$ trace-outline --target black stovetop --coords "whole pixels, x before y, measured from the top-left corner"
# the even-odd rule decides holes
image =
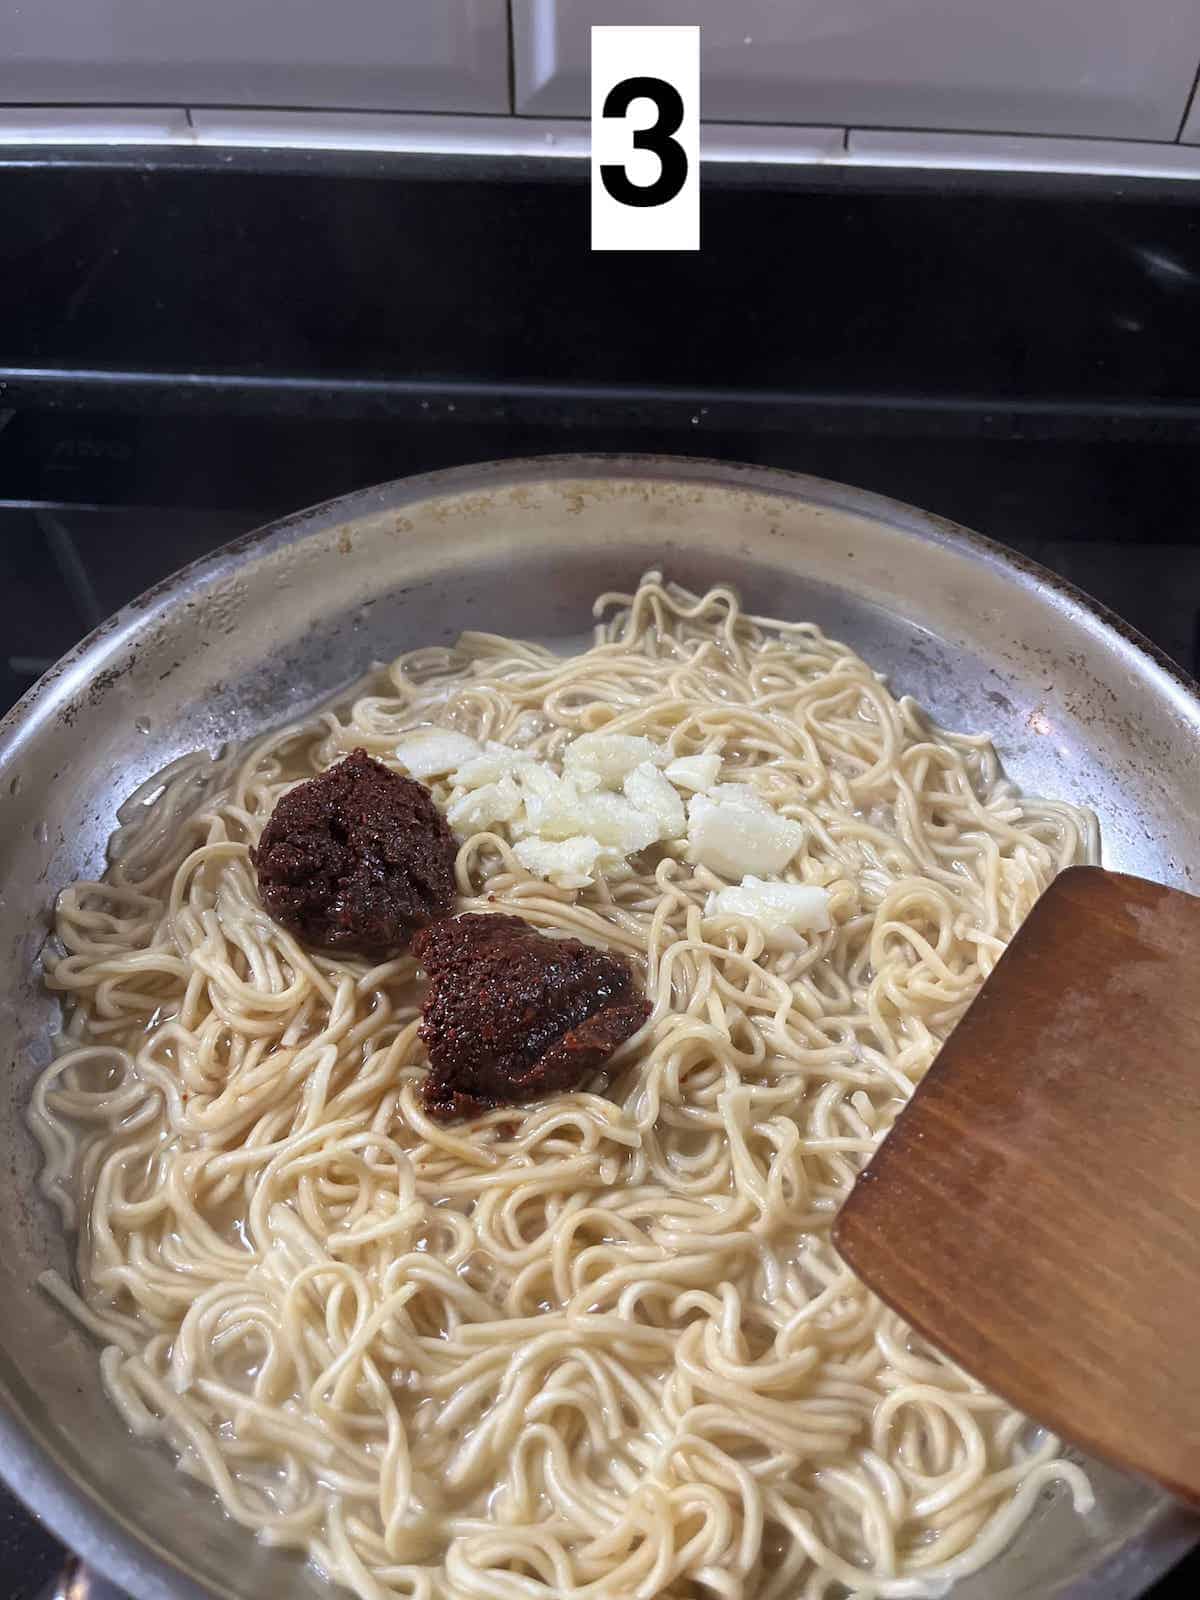
[[[72,158],[32,151],[0,159],[0,271],[7,307],[0,351],[0,702],[11,703],[77,637],[157,578],[258,523],[371,482],[471,460],[573,450],[647,450],[766,463],[852,482],[959,520],[1045,563],[1117,610],[1191,672],[1200,669],[1200,366],[1200,227],[1186,187],[1031,180],[727,174],[704,194],[704,248],[698,257],[589,257],[584,186],[578,172],[322,158]],[[61,1557],[55,1542],[0,1490],[0,1600],[37,1596]],[[1155,1589],[1156,1600],[1197,1593],[1200,1556]]]

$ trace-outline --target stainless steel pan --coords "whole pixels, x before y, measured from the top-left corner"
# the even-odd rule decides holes
[[[658,565],[693,587],[732,580],[754,609],[816,621],[857,648],[951,727],[992,729],[1010,772],[1029,788],[1090,803],[1101,814],[1108,864],[1190,888],[1200,832],[1200,701],[1195,688],[1146,644],[1051,576],[932,516],[843,486],[761,469],[683,460],[601,457],[499,463],[404,480],[320,507],[241,540],[141,597],[52,669],[0,726],[0,981],[11,1067],[0,1119],[0,1468],[17,1491],[83,1557],[139,1598],[317,1596],[326,1588],[294,1559],[261,1549],[158,1451],[134,1443],[101,1393],[94,1346],[36,1290],[37,1273],[68,1258],[54,1218],[35,1192],[36,1153],[22,1120],[31,1080],[48,1055],[55,1010],[37,982],[37,962],[57,887],[100,868],[117,803],[136,783],[184,751],[237,739],[296,714],[382,657],[474,627],[575,640],[588,628],[591,597]],[[960,1600],[1059,1595],[1117,1600],[1139,1593],[1199,1532],[1155,1491],[1098,1466],[1099,1510],[1081,1522],[1059,1501],[1045,1503],[1006,1556],[956,1591]]]

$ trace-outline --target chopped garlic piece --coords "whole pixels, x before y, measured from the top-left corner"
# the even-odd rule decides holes
[[[745,786],[717,786],[725,792],[717,800],[708,795],[695,795],[688,805],[689,858],[729,878],[740,879],[747,874],[777,874],[787,865],[804,839],[803,825],[779,816],[754,793],[750,802],[740,796],[730,798],[727,791]]]
[[[488,741],[482,752],[465,761],[451,776],[455,787],[477,788],[497,782],[505,776],[509,776],[531,763],[535,759],[525,752],[517,750],[496,741]]]
[[[535,874],[572,887],[587,884],[598,863],[621,870],[624,859],[665,838],[680,838],[687,824],[680,797],[658,769],[668,757],[664,748],[641,736],[596,734],[583,735],[566,748],[562,771],[526,752],[490,740],[484,749],[473,742],[453,774],[454,792],[445,812],[450,825],[468,831],[503,824],[523,866]],[[403,745],[400,759],[416,761],[423,773],[433,771],[425,745],[432,737],[420,733]],[[434,729],[439,740],[459,738]],[[624,781],[626,793],[613,792]]]
[[[520,776],[524,809],[524,831],[538,835],[544,839],[561,841],[590,831],[584,819],[585,800],[571,780],[562,778],[544,765],[536,764],[521,771]]]
[[[634,805],[627,798],[608,792],[582,792],[572,777],[560,777],[547,767],[524,769],[520,775],[523,793],[524,816],[516,831],[554,841],[562,841],[581,835],[594,837],[603,845],[615,848],[623,856],[637,852],[661,837],[661,826],[656,816]]]
[[[586,831],[602,843],[618,850],[624,857],[646,848],[663,837],[661,822],[655,814],[619,795],[603,792],[582,797],[579,812],[585,820]]]
[[[708,752],[674,759],[665,768],[664,775],[675,787],[694,792],[706,791],[715,784],[722,764],[722,756],[716,752]]]
[[[455,731],[438,728],[420,729],[401,740],[395,750],[396,757],[412,776],[419,779],[448,773],[480,753],[480,746],[476,740]]]
[[[626,798],[636,807],[654,817],[659,822],[659,839],[677,839],[685,832],[685,816],[683,804],[674,788],[661,771],[651,763],[647,762],[640,765],[626,776],[623,787]]]
[[[718,802],[736,804],[766,815],[775,815],[773,809],[753,784],[729,782],[712,785],[706,792],[708,798]]]
[[[750,919],[762,927],[770,939],[782,933],[827,931],[831,926],[829,894],[824,888],[778,881],[766,881],[747,874],[739,886],[730,886],[710,894],[705,910],[706,915],[731,915]]]
[[[636,767],[648,762],[658,766],[666,761],[667,753],[661,746],[643,736],[594,732],[581,735],[566,747],[563,757],[563,772],[568,775],[583,769],[595,771],[606,784],[617,785]]]
[[[447,820],[453,828],[485,829],[499,822],[508,822],[515,818],[521,807],[521,794],[512,778],[506,775],[495,782],[468,791],[450,802],[446,810]]]
[[[601,844],[593,837],[577,836],[561,841],[554,842],[532,837],[520,840],[513,848],[513,853],[520,864],[533,876],[546,879],[561,887],[574,888],[586,887],[593,882],[592,873],[601,852]]]

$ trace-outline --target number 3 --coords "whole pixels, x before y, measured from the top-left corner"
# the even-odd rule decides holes
[[[648,76],[638,76],[623,80],[611,89],[604,102],[603,117],[625,117],[634,99],[649,98],[654,104],[659,115],[654,123],[633,133],[633,148],[651,151],[660,161],[660,173],[649,185],[634,185],[621,164],[602,164],[600,174],[605,190],[619,203],[635,207],[652,207],[668,203],[680,193],[687,179],[688,161],[684,150],[672,136],[681,126],[684,115],[683,101],[677,90],[665,80]]]

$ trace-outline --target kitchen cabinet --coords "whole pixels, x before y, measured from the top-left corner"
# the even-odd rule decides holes
[[[0,102],[27,104],[66,103],[202,105],[490,112],[509,110],[507,0],[234,0],[10,0],[0,7]]]
[[[1200,8],[1181,0],[998,0],[696,0],[513,0],[516,110],[527,115],[586,116],[589,28],[592,23],[666,24],[700,23],[703,116],[706,120],[1077,135],[1130,139],[1176,139],[1200,59]]]
[[[1181,140],[1187,144],[1200,144],[1200,84],[1199,82],[1191,102],[1181,135]]]

